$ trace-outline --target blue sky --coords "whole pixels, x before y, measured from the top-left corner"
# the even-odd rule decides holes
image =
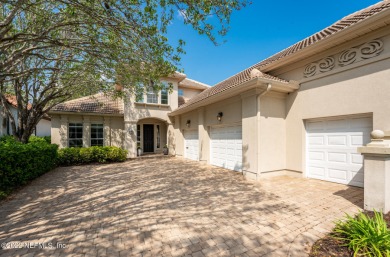
[[[188,77],[208,84],[213,85],[270,56],[334,23],[338,20],[348,15],[378,2],[378,0],[339,0],[317,1],[308,0],[294,1],[281,0],[277,1],[267,1],[253,0],[253,4],[231,15],[230,30],[224,38],[228,42],[216,47],[207,37],[199,35],[190,27],[185,25],[177,19],[170,27],[168,37],[172,42],[181,38],[186,41],[185,49],[187,53],[182,56],[181,66]]]

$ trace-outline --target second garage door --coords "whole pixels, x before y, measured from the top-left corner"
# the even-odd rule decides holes
[[[307,141],[307,176],[313,178],[351,185],[362,187],[364,183],[363,170],[363,157],[357,152],[357,148],[370,142],[370,133],[372,130],[372,117],[352,117],[350,118],[330,119],[326,120],[310,121],[306,121]]]
[[[199,159],[199,147],[198,132],[197,130],[194,130],[190,131],[186,131],[184,132],[185,146],[185,158],[198,161]]]
[[[210,145],[211,150],[210,163],[213,165],[237,171],[242,171],[242,126],[229,126],[227,127],[212,127],[210,131],[211,147]]]

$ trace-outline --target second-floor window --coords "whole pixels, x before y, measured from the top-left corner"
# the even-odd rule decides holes
[[[167,85],[164,85],[161,91],[161,104],[168,104],[168,89]]]
[[[156,91],[155,91],[153,87],[150,87],[147,92],[147,103],[158,103],[158,95]]]

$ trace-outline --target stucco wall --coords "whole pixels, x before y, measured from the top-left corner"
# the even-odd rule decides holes
[[[50,136],[51,134],[51,121],[43,119],[41,119],[37,125],[36,128],[36,136],[40,136],[41,137],[46,136]]]
[[[124,117],[125,121],[135,122],[141,119],[150,118],[157,118],[169,122],[168,114],[173,110],[178,109],[178,81],[169,79],[165,79],[163,80],[172,83],[173,90],[168,96],[168,105],[155,104],[141,103],[135,103],[135,95],[129,95],[125,100],[125,104]]]
[[[260,172],[265,172],[281,170],[285,169],[286,165],[286,123],[285,125],[286,109],[285,98],[284,94],[279,94],[272,92],[260,98],[260,129],[259,140],[260,144],[259,167]]]
[[[373,114],[373,129],[390,130],[390,106],[389,102],[390,96],[389,77],[390,79],[390,36],[384,36],[382,31],[371,34],[354,41],[330,50],[319,55],[314,56],[310,59],[296,64],[294,69],[279,74],[280,77],[298,80],[301,82],[301,88],[296,92],[292,93],[287,97],[286,108],[286,168],[298,171],[305,171],[305,133],[304,120],[309,119],[316,118],[360,114]],[[357,62],[345,67],[336,66],[332,71],[307,78],[303,77],[303,71],[306,65],[314,60],[317,60],[326,56],[333,55],[337,58],[342,51],[377,38],[380,38],[384,43],[384,49],[378,56]]]
[[[183,96],[186,100],[190,99],[195,96],[202,92],[204,90],[198,90],[184,87],[180,87],[179,85],[179,89],[182,90],[183,90]]]
[[[83,123],[84,129],[91,124],[104,124],[104,144],[108,146],[112,146],[123,147],[124,127],[123,117],[107,116],[85,115],[62,114],[60,115],[52,115],[51,137],[52,143],[57,144],[61,147],[60,148],[68,147],[68,123]],[[90,135],[89,131],[84,130],[83,137],[83,146],[90,146]]]

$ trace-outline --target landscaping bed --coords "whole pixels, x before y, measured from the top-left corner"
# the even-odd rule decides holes
[[[323,238],[316,241],[311,250],[310,257],[347,257],[354,256],[354,252],[346,247],[344,241],[334,238],[338,236],[333,232],[331,232]],[[390,212],[383,216],[385,221],[386,221],[388,229],[390,229]],[[368,211],[363,212],[368,216],[372,218],[374,216],[374,212]],[[390,256],[390,255],[382,255],[385,256]],[[356,255],[359,256],[364,256],[362,255]],[[377,256],[376,254],[372,256]],[[371,255],[366,255],[369,256]]]

